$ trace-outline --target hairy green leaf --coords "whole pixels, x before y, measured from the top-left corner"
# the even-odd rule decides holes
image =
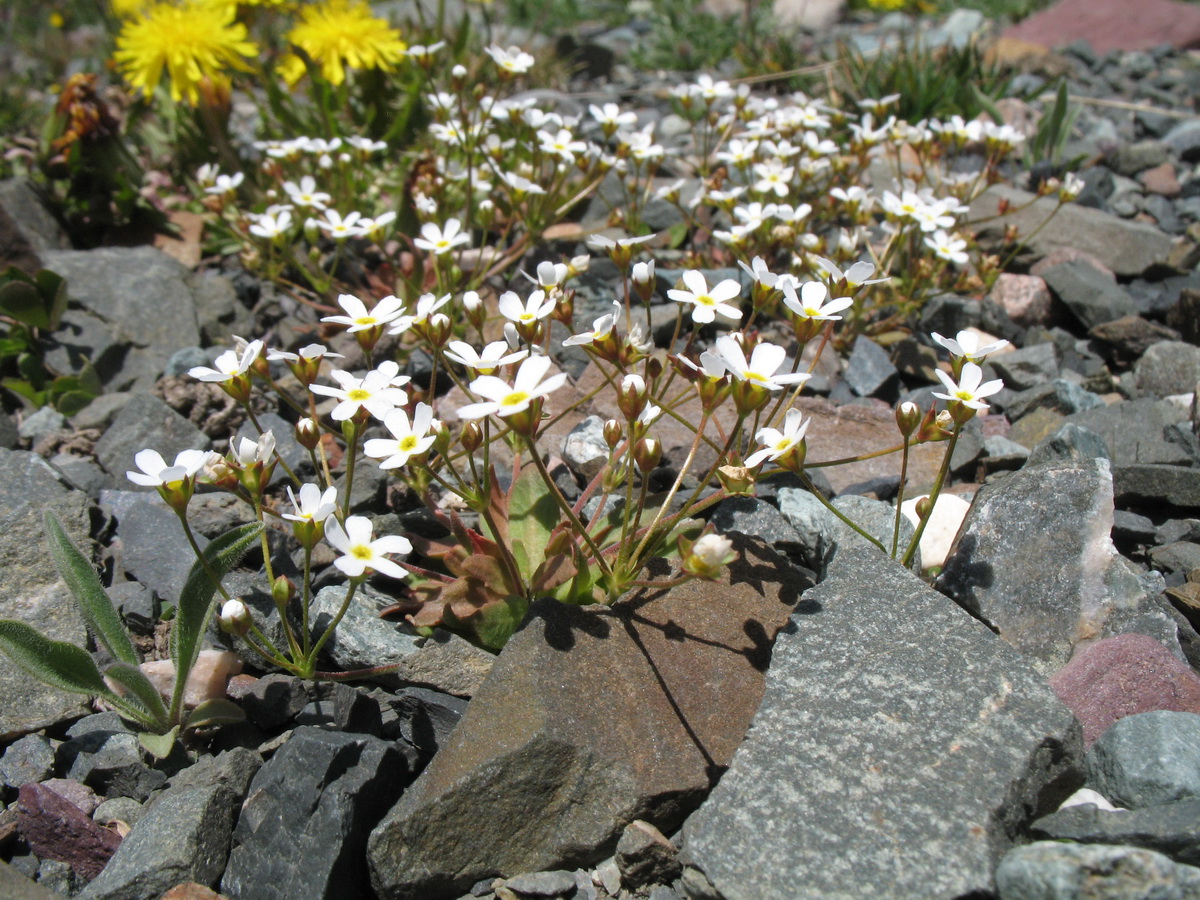
[[[529,466],[521,472],[510,491],[508,501],[508,521],[512,552],[526,584],[533,580],[535,572],[544,560],[544,552],[552,531],[559,519],[559,507],[535,466]]]
[[[193,565],[179,599],[177,614],[172,630],[171,655],[176,670],[176,684],[171,706],[173,712],[179,711],[186,681],[199,653],[202,638],[211,618],[214,595],[219,587],[203,565],[198,561]],[[239,527],[213,540],[203,552],[205,559],[217,578],[223,578],[257,541],[263,526],[258,523],[250,523]]]
[[[75,546],[67,535],[60,521],[48,510],[44,516],[44,525],[49,541],[51,556],[74,598],[87,627],[116,660],[135,666],[139,663],[138,653],[121,620],[119,614],[102,586],[92,565]]]
[[[179,726],[175,726],[164,734],[139,733],[138,738],[141,745],[149,754],[157,759],[164,759],[171,755],[179,732]]]
[[[116,699],[89,653],[75,644],[51,640],[27,624],[13,620],[0,620],[0,650],[6,653],[15,664],[47,684],[68,692]]]
[[[244,721],[246,717],[242,708],[230,700],[222,698],[213,698],[198,705],[187,719],[186,725],[188,729],[228,724],[236,724]]]
[[[126,700],[132,698],[144,709],[148,717],[147,724],[155,724],[164,730],[168,725],[168,713],[161,696],[158,690],[138,666],[126,663],[118,662],[109,667],[105,672],[105,678],[125,688],[127,692]]]

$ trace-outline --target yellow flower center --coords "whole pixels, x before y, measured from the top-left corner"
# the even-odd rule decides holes
[[[371,560],[374,555],[371,549],[368,545],[355,545],[350,548],[350,555],[361,560]]]
[[[515,391],[504,398],[501,402],[500,406],[514,406],[522,404],[529,400],[529,394],[525,392]]]
[[[371,392],[361,388],[356,388],[347,392],[347,399],[356,402],[362,402],[371,398]]]

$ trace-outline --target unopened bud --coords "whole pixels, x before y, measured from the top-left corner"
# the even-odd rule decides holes
[[[920,424],[921,420],[921,411],[915,402],[905,401],[899,405],[895,414],[897,426],[904,438],[909,438]]]
[[[468,422],[463,425],[459,439],[462,446],[468,453],[474,453],[482,443],[482,432],[479,426],[474,422]]]
[[[603,426],[603,436],[606,443],[610,450],[613,450],[622,440],[624,436],[624,429],[622,423],[615,419],[608,419]]]
[[[241,600],[236,598],[228,601],[224,604],[218,618],[219,625],[225,631],[236,636],[243,636],[248,633],[253,625],[253,619],[249,610]]]
[[[644,438],[635,445],[633,453],[634,460],[641,472],[645,474],[657,467],[662,458],[662,445],[659,440],[652,438]]]
[[[744,466],[725,465],[717,468],[717,476],[726,492],[731,496],[746,495],[753,495],[755,479],[751,471]]]
[[[277,607],[281,608],[287,605],[296,595],[296,588],[292,581],[285,575],[279,575],[274,581],[271,586],[271,590],[272,598]]]
[[[304,417],[297,422],[295,426],[295,435],[297,442],[307,450],[315,450],[320,440],[320,430],[315,421],[310,417]]]
[[[919,519],[923,521],[930,515],[933,505],[928,496],[919,499],[915,506],[915,511]]]

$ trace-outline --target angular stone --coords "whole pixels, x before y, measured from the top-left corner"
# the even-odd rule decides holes
[[[996,870],[996,884],[1000,900],[1028,900],[1033,897],[1054,900],[1144,900],[1153,897],[1185,899],[1200,896],[1200,869],[1177,864],[1162,854],[1134,847],[1067,843],[1043,841],[1009,851]]]
[[[284,724],[300,712],[308,702],[308,695],[303,681],[293,676],[273,672],[256,680],[250,689],[240,694],[238,700],[250,721],[264,729],[271,729]]]
[[[1021,391],[1009,397],[1004,404],[1005,413],[1013,420],[1019,419],[1036,410],[1045,409],[1066,415],[1100,407],[1104,405],[1103,401],[1099,396],[1084,389],[1075,383],[1062,379],[1054,379],[1053,381]]]
[[[883,396],[888,386],[893,387],[898,377],[898,373],[887,352],[875,342],[864,336],[859,336],[855,342],[842,377],[856,395],[862,397]]]
[[[734,900],[796,896],[799,885],[805,898],[958,897],[990,893],[994,863],[1038,809],[1051,810],[1078,785],[1079,728],[1026,661],[987,629],[901,567],[870,548],[849,547],[839,551],[824,582],[807,592],[776,644],[762,704],[732,766],[684,829],[683,860],[692,870],[691,883],[710,882],[716,896]]]
[[[576,884],[574,872],[563,870],[545,872],[523,873],[506,880],[504,887],[522,897],[561,897],[575,892]]]
[[[979,490],[937,587],[995,630],[1004,640],[1030,656],[1032,664],[1048,676],[1064,666],[1077,644],[1128,631],[1141,631],[1178,645],[1176,625],[1112,545],[1113,506],[1112,479],[1106,459],[1058,461],[1024,469]]]
[[[262,761],[258,754],[241,748],[208,758],[178,774],[161,794],[156,795],[102,873],[79,895],[82,900],[143,900],[155,898],[178,884],[192,881],[214,887],[226,865],[235,817],[252,778]]]
[[[234,900],[290,900],[301,897],[316,900],[364,900],[370,896],[363,858],[366,837],[411,777],[407,763],[395,747],[379,739],[363,735],[333,733],[308,727],[298,729],[259,771],[252,782],[234,834],[234,846],[220,887]]]
[[[721,533],[736,532],[771,543],[778,541],[798,542],[799,537],[791,525],[778,509],[765,501],[752,497],[731,497],[721,502],[714,510],[710,522]]]
[[[30,849],[40,857],[66,862],[84,878],[93,879],[105,866],[120,845],[121,839],[117,834],[94,823],[91,818],[68,800],[43,785],[27,784],[20,789],[18,826]]]
[[[1178,340],[1180,335],[1175,330],[1138,316],[1125,316],[1111,322],[1099,325],[1089,330],[1089,336],[1107,345],[1105,355],[1126,366],[1135,361],[1156,343],[1168,340]]]
[[[15,868],[7,863],[0,861],[0,896],[4,896],[8,900],[61,900],[61,895],[31,881]]]
[[[624,825],[640,817],[669,832],[699,803],[738,745],[758,703],[773,640],[799,596],[792,566],[771,550],[736,535],[734,543],[742,558],[731,566],[728,585],[692,582],[664,591],[642,589],[612,608],[572,607],[549,601],[535,603],[527,620],[506,646],[452,737],[372,835],[368,855],[375,891],[388,900],[458,896],[484,877],[595,864],[613,852]],[[652,571],[656,579],[669,573],[664,564]],[[520,823],[520,840],[513,840],[513,823]]]
[[[1022,237],[1028,237],[1031,257],[1042,258],[1057,248],[1077,248],[1101,258],[1117,276],[1136,276],[1167,260],[1173,240],[1155,227],[1131,221],[1094,209],[1068,204],[1057,210],[1052,226],[1043,228],[1036,234],[1031,233],[1048,219],[1058,205],[1055,198],[1034,199],[1034,195],[1007,185],[999,184],[991,187],[973,202],[967,217],[971,220],[989,219],[979,233],[980,243],[994,247],[1009,225],[1015,225]],[[999,201],[1007,201],[1012,211],[994,219]]]
[[[1038,276],[1003,273],[998,276],[992,290],[991,298],[1001,306],[1013,322],[1024,327],[1039,325],[1048,325],[1052,319],[1052,297],[1044,280]]]
[[[70,239],[51,211],[48,200],[31,179],[15,178],[0,181],[0,205],[16,232],[7,236],[5,254],[11,254],[22,245],[33,251],[35,256],[45,251],[69,249]],[[21,265],[21,259],[9,259],[4,265],[13,264]],[[28,272],[33,275],[36,269]]]
[[[1031,836],[1039,840],[1062,840],[1091,844],[1131,845],[1165,854],[1177,862],[1192,866],[1200,864],[1200,800],[1185,800],[1136,810],[1107,810],[1088,803],[1065,808],[1035,821],[1030,827]]]
[[[100,505],[116,519],[121,552],[119,558],[120,566],[128,576],[155,592],[169,604],[175,604],[196,559],[178,517],[155,492],[125,491],[103,491]],[[209,542],[203,535],[195,534],[197,542],[203,549]]]
[[[1193,393],[1200,379],[1200,347],[1179,341],[1159,341],[1148,348],[1134,368],[1135,383],[1142,394],[1161,399],[1171,395]]]
[[[1126,634],[1104,639],[1082,648],[1049,682],[1058,697],[1071,709],[1083,726],[1085,746],[1089,746],[1116,721],[1127,716],[1154,710],[1166,710],[1200,713],[1200,676],[1153,638],[1140,634]]]
[[[1084,260],[1074,260],[1044,269],[1041,275],[1051,290],[1071,311],[1085,329],[1090,329],[1126,316],[1135,315],[1137,310],[1132,298],[1109,276],[1092,266]]]
[[[680,867],[678,856],[678,848],[655,827],[647,822],[635,820],[625,828],[617,845],[615,858],[625,886],[634,889],[657,882],[670,882],[680,875]]]
[[[439,629],[415,652],[402,658],[396,676],[405,683],[428,687],[460,697],[471,697],[485,681],[496,659],[494,655],[449,632]]]
[[[1005,36],[1053,47],[1085,40],[1095,54],[1104,54],[1114,50],[1147,50],[1164,44],[1179,48],[1191,48],[1200,40],[1200,11],[1190,4],[1171,0],[1151,0],[1133,5],[1121,0],[1060,0],[1040,12],[1030,16],[1005,31]]]
[[[1052,434],[1039,441],[1030,452],[1025,465],[1033,466],[1052,461],[1089,458],[1110,459],[1110,454],[1106,443],[1097,433],[1072,422],[1068,422]]]
[[[207,450],[211,448],[211,441],[191,423],[158,398],[148,393],[135,395],[122,409],[96,445],[95,451],[98,462],[124,486],[130,484],[126,479],[126,471],[140,471],[134,461],[135,455],[143,449],[155,449],[168,462],[172,462],[180,451],[187,449]]]
[[[1090,748],[1085,758],[1088,785],[1117,805],[1132,809],[1155,806],[1180,800],[1200,800],[1200,714],[1185,712],[1158,710],[1128,716],[1114,723]]]
[[[562,446],[562,458],[573,472],[589,480],[599,473],[607,461],[610,452],[603,436],[603,428],[604,420],[597,416],[588,416],[569,433]]]
[[[1162,513],[1170,509],[1181,510],[1192,510],[1200,508],[1200,470],[1186,466],[1170,465],[1137,464],[1114,466],[1113,479],[1116,502],[1124,506],[1136,508],[1148,508]]]
[[[360,669],[393,663],[416,652],[419,638],[405,622],[381,619],[378,611],[388,604],[376,596],[360,589],[352,599],[346,613],[324,649],[325,655],[343,670]],[[314,599],[310,613],[314,635],[320,636],[341,607],[348,590],[346,586],[322,588]]]
[[[1108,449],[1115,467],[1139,462],[1142,446],[1163,442],[1163,429],[1169,425],[1188,421],[1188,410],[1176,403],[1146,398],[1142,398],[1075,413],[1068,418],[1070,422],[1093,431],[1102,438]]]
[[[50,739],[40,734],[31,734],[21,738],[8,746],[0,760],[0,779],[7,788],[16,789],[27,783],[44,781],[52,775],[54,767],[55,749]]]

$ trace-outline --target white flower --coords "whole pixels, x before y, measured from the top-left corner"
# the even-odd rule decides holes
[[[245,437],[238,439],[234,448],[234,456],[240,466],[247,467],[268,463],[275,451],[276,443],[272,430],[267,430],[256,441]]]
[[[329,193],[317,191],[315,179],[311,176],[307,175],[301,178],[299,185],[291,181],[284,181],[284,188],[292,202],[299,206],[312,208],[323,211],[331,198]]]
[[[249,232],[254,235],[269,240],[274,240],[286,236],[294,224],[290,209],[281,209],[277,214],[266,213],[250,217],[252,223],[249,227]]]
[[[732,548],[732,542],[726,537],[716,534],[708,534],[700,537],[691,547],[683,562],[684,570],[699,577],[713,579],[719,577],[722,568],[737,557]]]
[[[970,258],[966,252],[967,241],[940,229],[924,238],[924,244],[932,250],[936,256],[958,266],[966,266]]]
[[[391,410],[384,418],[384,424],[394,437],[367,440],[364,445],[365,456],[383,460],[378,464],[382,470],[406,465],[411,457],[424,453],[435,443],[436,435],[430,433],[433,424],[432,407],[420,401],[416,406],[411,424],[406,412],[399,408]]]
[[[798,295],[794,284],[788,283],[783,284],[784,304],[798,316],[802,318],[816,320],[841,320],[841,316],[836,314],[852,305],[853,299],[849,297],[829,299],[828,287],[822,282],[803,282]]]
[[[318,343],[313,343],[303,347],[296,353],[275,349],[269,351],[266,358],[270,361],[282,361],[290,363],[296,363],[302,359],[309,360],[315,360],[325,358],[343,358],[343,354],[333,352],[323,345]]]
[[[980,346],[980,333],[972,330],[963,330],[958,332],[955,339],[946,338],[937,333],[931,333],[934,341],[949,351],[952,356],[961,358],[971,361],[977,361],[992,353],[1009,346],[1009,341],[1001,339],[987,345]]]
[[[218,174],[211,186],[205,188],[205,193],[217,195],[226,194],[233,195],[244,180],[244,173],[238,172],[231,176],[224,174]]]
[[[997,379],[981,384],[983,373],[981,368],[973,362],[966,362],[963,367],[958,384],[956,384],[951,376],[939,369],[934,371],[949,393],[933,393],[934,397],[951,401],[957,401],[970,408],[978,410],[987,409],[989,405],[981,400],[1003,389],[1003,380]]]
[[[558,373],[542,381],[553,362],[548,356],[528,357],[520,366],[511,387],[499,377],[484,375],[471,383],[470,390],[475,394],[486,398],[486,402],[469,404],[459,409],[458,414],[461,419],[474,419],[493,414],[506,417],[526,410],[534,400],[545,396],[565,384],[568,377],[566,373]]]
[[[631,237],[614,240],[603,235],[597,234],[588,238],[587,245],[596,249],[609,250],[616,248],[628,248],[654,239],[658,236],[654,234],[637,237]]]
[[[540,149],[545,152],[558,157],[568,163],[574,163],[576,155],[587,151],[587,143],[576,139],[570,130],[563,128],[552,134],[543,130],[537,131],[537,136],[541,143]]]
[[[518,197],[528,194],[546,194],[545,190],[539,185],[524,177],[518,174],[509,172],[503,172],[500,176],[509,186]]]
[[[246,344],[241,353],[234,349],[226,350],[217,357],[214,363],[216,368],[201,366],[190,369],[188,374],[192,377],[204,382],[217,383],[226,382],[246,373],[259,356],[263,348],[263,342],[259,339]]]
[[[168,465],[160,454],[152,449],[144,449],[135,454],[135,463],[142,472],[127,471],[127,479],[140,486],[155,487],[180,482],[193,477],[217,456],[210,451],[194,450],[190,449],[182,451],[177,455],[173,464]]]
[[[547,291],[562,284],[568,276],[568,266],[564,263],[555,263],[548,261],[544,261],[538,264],[536,271],[536,282],[542,288]]]
[[[755,346],[748,362],[745,356],[741,343],[732,335],[724,335],[716,340],[716,351],[728,372],[736,378],[772,391],[779,390],[786,385],[802,383],[812,377],[807,373],[775,374],[776,370],[786,361],[786,351],[783,347],[763,341]]]
[[[594,105],[589,105],[589,113],[605,130],[611,133],[619,128],[636,124],[637,118],[636,113],[629,111],[622,111],[616,103],[607,103],[601,108]]]
[[[686,270],[682,277],[686,290],[674,289],[667,290],[667,297],[681,303],[689,303],[693,305],[691,316],[693,321],[700,324],[705,324],[713,322],[717,314],[733,320],[739,320],[742,315],[741,310],[727,302],[741,294],[741,286],[735,279],[726,279],[718,283],[710,291],[703,273],[697,270]]]
[[[435,313],[451,299],[451,294],[446,294],[438,297],[431,293],[425,293],[418,298],[415,313],[407,316],[402,316],[396,319],[388,334],[403,334],[415,325],[425,325]]]
[[[611,333],[616,321],[622,310],[621,304],[614,301],[613,306],[613,312],[604,315],[596,319],[593,324],[593,330],[589,332],[583,332],[564,339],[562,343],[563,346],[580,346],[590,344]]]
[[[460,231],[462,223],[456,218],[451,218],[446,222],[445,227],[441,228],[434,223],[425,223],[421,229],[421,237],[414,239],[415,246],[438,255],[444,254],[458,246],[463,246],[469,244],[470,240],[469,234]]]
[[[288,485],[287,492],[295,513],[283,513],[282,518],[290,521],[322,523],[337,510],[337,489],[331,486],[322,491],[318,485],[311,483],[306,483],[301,486],[298,496]]]
[[[498,301],[498,310],[502,316],[511,321],[520,324],[530,324],[547,317],[554,309],[556,302],[554,298],[548,298],[543,290],[535,290],[523,305],[516,292],[508,291],[501,295]]]
[[[388,535],[372,540],[373,525],[366,516],[348,516],[343,527],[336,518],[328,519],[325,526],[325,535],[330,544],[343,554],[334,563],[341,571],[352,578],[359,578],[369,569],[396,578],[405,578],[405,570],[394,562],[386,558],[386,554],[409,554],[412,550],[412,544],[401,535]]]
[[[337,398],[341,401],[332,412],[332,418],[337,421],[343,421],[352,417],[362,407],[376,418],[383,419],[390,410],[407,402],[407,396],[400,386],[411,380],[406,376],[398,376],[398,364],[389,360],[380,364],[379,368],[369,371],[361,380],[345,370],[333,370],[329,375],[340,384],[340,388],[314,384],[309,387],[314,393]]]
[[[506,49],[493,45],[484,49],[502,70],[515,74],[522,74],[528,71],[533,65],[535,61],[532,55],[515,46],[511,46]]]
[[[362,225],[358,223],[362,215],[356,211],[349,212],[345,217],[333,209],[325,209],[324,214],[324,219],[317,220],[317,226],[336,241],[345,240],[349,238],[363,236],[365,232]]]
[[[757,431],[756,438],[763,448],[753,454],[745,460],[746,467],[752,468],[766,461],[775,461],[797,446],[804,438],[812,419],[804,420],[802,411],[792,408],[786,412],[783,430],[768,427]]]
[[[338,303],[347,314],[343,316],[329,316],[321,318],[322,322],[345,325],[349,334],[388,324],[401,316],[404,310],[404,302],[393,295],[382,298],[369,312],[362,300],[351,294],[341,294],[338,298]]]
[[[502,366],[522,360],[528,355],[529,351],[524,349],[510,353],[508,345],[505,341],[497,341],[487,344],[479,353],[468,343],[461,341],[450,341],[445,352],[446,357],[468,368],[477,370],[482,374],[491,374]]]
[[[856,262],[844,272],[833,262],[823,257],[817,256],[816,260],[820,266],[829,276],[831,282],[838,282],[845,280],[849,287],[879,283],[889,281],[888,277],[873,279],[869,278],[875,271],[874,264],[864,260]]]

